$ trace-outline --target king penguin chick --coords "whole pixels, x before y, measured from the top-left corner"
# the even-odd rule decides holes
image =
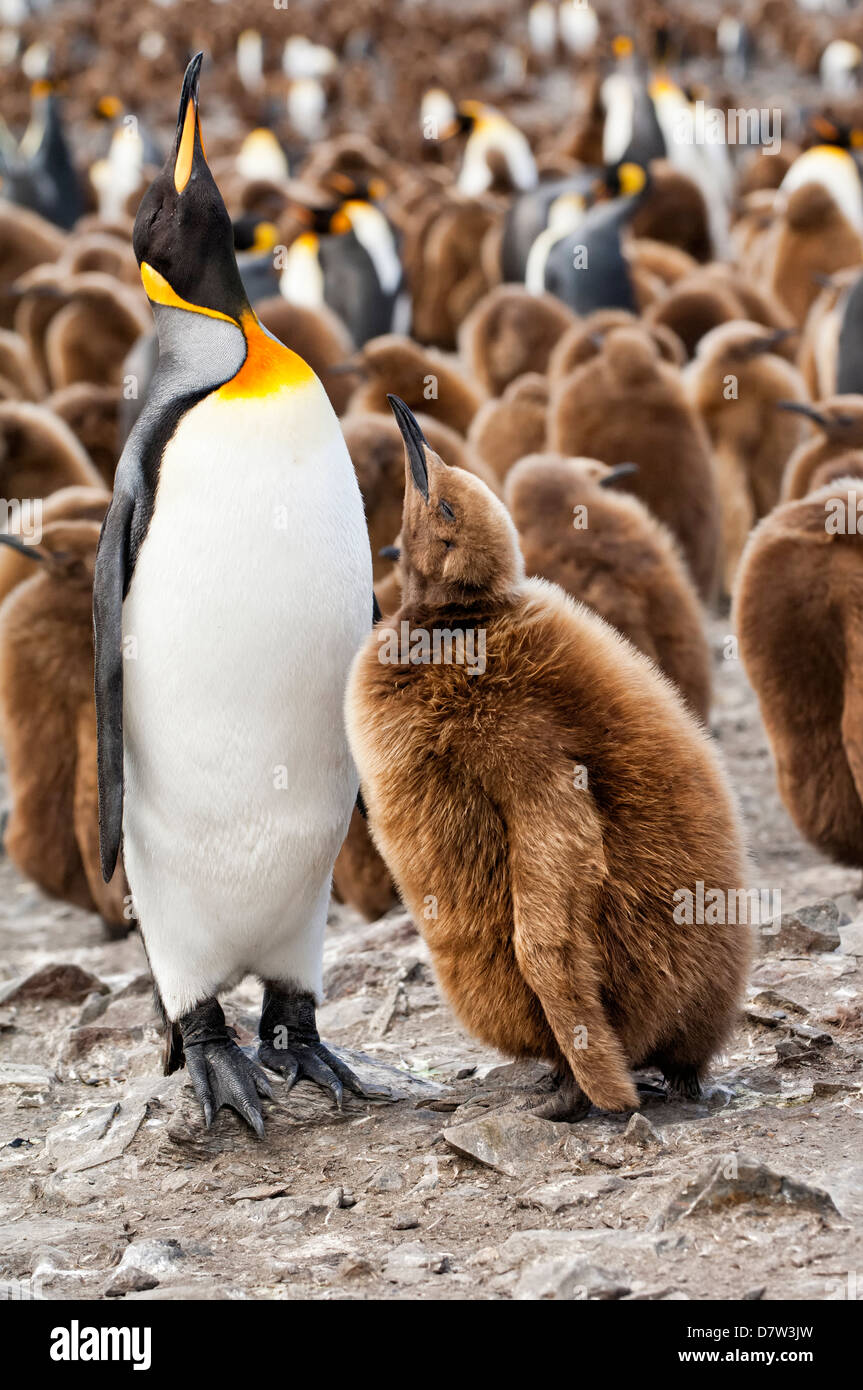
[[[264,1131],[260,1097],[272,1094],[264,1072],[232,1042],[217,995],[252,971],[265,983],[258,1059],[289,1081],[306,1076],[341,1100],[343,1086],[362,1090],[353,1073],[319,1041],[315,1017],[332,868],[359,790],[340,715],[348,667],[372,620],[372,569],[361,498],[339,423],[320,383],[303,360],[262,329],[245,296],[234,255],[230,219],[205,160],[198,118],[199,53],[185,71],[174,150],[142,201],[132,239],[160,338],[160,359],[149,397],[121,455],[99,549],[94,594],[102,868],[106,880],[114,870],[121,839],[136,912],[168,1027],[166,1069],[187,1064],[208,1125],[222,1104],[233,1107],[259,1135]]]
[[[627,483],[627,489],[635,493],[678,539],[701,597],[708,600],[714,593],[719,552],[720,512],[709,442],[704,426],[686,396],[679,372],[660,358],[658,346],[639,328],[618,328],[606,338],[603,351],[554,385],[549,408],[548,448],[568,456],[595,457],[610,465],[634,461],[640,469]]]
[[[56,521],[88,521],[101,523],[111,499],[110,494],[102,485],[96,487],[73,485],[55,490],[43,501],[39,513],[23,505],[10,519],[7,534],[21,541],[22,545],[5,544],[0,547],[0,604],[19,583],[33,575],[33,562],[41,557],[32,549],[40,532]]]
[[[779,403],[779,409],[801,415],[815,426],[817,431],[814,437],[803,439],[788,459],[782,481],[782,499],[786,501],[799,500],[812,490],[814,478],[824,466],[833,460],[852,451],[863,449],[863,395],[852,395],[833,396],[813,406],[804,402],[791,400]]]
[[[132,920],[125,912],[127,884],[119,861],[108,884],[102,881],[99,855],[96,726],[93,692],[92,584],[99,529],[99,520],[58,519],[44,525],[38,545],[4,534],[3,550],[11,549],[21,564],[29,567],[0,608],[0,733],[7,766],[11,807],[3,844],[12,862],[49,894],[89,911],[99,911],[108,927],[127,933]]]
[[[571,312],[552,295],[533,296],[521,287],[508,284],[494,288],[476,304],[461,326],[458,337],[459,352],[475,378],[490,396],[501,396],[510,383],[527,372],[545,373],[551,353],[559,338],[576,322]]]
[[[818,278],[863,262],[863,239],[860,227],[850,221],[831,192],[819,182],[811,181],[796,188],[789,195],[784,214],[774,230],[775,236],[767,269],[767,283],[770,290],[791,314],[798,325],[802,325],[819,291]]]
[[[699,342],[695,359],[683,375],[690,399],[706,425],[712,444],[722,518],[722,573],[725,592],[730,596],[740,556],[752,526],[778,503],[786,461],[809,430],[800,414],[776,411],[782,400],[806,401],[806,388],[799,371],[775,351],[785,332],[771,333],[755,323],[734,320],[710,331]]]
[[[389,547],[400,526],[403,498],[403,448],[401,436],[394,419],[376,412],[348,414],[342,422],[343,434],[353,463],[363,500],[372,554],[375,584],[392,571],[391,558],[381,554],[382,548]],[[451,458],[454,465],[475,473],[495,490],[496,486],[493,472],[476,456],[472,448],[456,432],[432,417],[420,414],[422,427],[431,441]]]
[[[441,984],[464,1026],[510,1056],[546,1059],[561,1083],[544,1114],[557,1119],[579,1118],[591,1104],[618,1112],[639,1104],[631,1067],[656,1064],[675,1088],[697,1096],[700,1076],[733,1027],[750,951],[746,926],[680,923],[694,914],[679,906],[700,881],[723,894],[741,887],[744,867],[740,828],[726,776],[705,732],[664,677],[606,623],[547,582],[525,579],[514,526],[504,506],[475,478],[449,467],[429,448],[407,407],[393,399],[406,448],[406,495],[401,537],[402,606],[365,644],[352,667],[346,704],[349,735],[362,780],[371,831],[428,946]]]
[[[824,853],[844,865],[863,866],[863,507],[863,484],[858,478],[829,484],[806,498],[777,507],[754,531],[742,559],[735,602],[735,623],[746,673],[757,696],[776,765],[779,791],[800,832]]]
[[[477,383],[472,380],[459,360],[423,346],[408,338],[389,334],[372,340],[355,359],[360,374],[366,378],[351,397],[349,411],[379,411],[387,414],[387,393],[391,387],[398,386],[401,395],[416,410],[425,412],[462,434],[466,433],[483,399],[483,394]]]
[[[573,598],[583,602],[643,652],[672,680],[693,712],[706,724],[711,696],[710,657],[699,600],[675,540],[636,497],[616,492],[617,481],[635,472],[635,465],[623,463],[612,470],[594,459],[567,459],[555,454],[536,454],[518,462],[508,475],[503,495],[516,527],[527,574],[557,584]]]
[[[0,403],[0,486],[3,496],[10,499],[30,499],[45,498],[57,489],[71,485],[102,486],[101,477],[69,426],[49,409],[31,402],[7,401]]]
[[[545,446],[549,393],[549,384],[546,377],[537,373],[526,373],[511,382],[501,397],[486,401],[474,417],[468,433],[468,441],[499,480],[504,478],[513,464],[527,455],[541,452]]]

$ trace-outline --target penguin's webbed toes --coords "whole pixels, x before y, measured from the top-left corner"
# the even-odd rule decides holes
[[[306,1079],[331,1093],[340,1110],[345,1089],[367,1099],[391,1099],[390,1092],[364,1086],[350,1068],[321,1041],[316,1025],[314,996],[302,991],[293,992],[280,986],[267,984],[265,989],[260,1028],[261,1041],[258,1050],[258,1059],[264,1066],[282,1076],[289,1091],[299,1079]]]
[[[224,1106],[231,1108],[245,1120],[260,1139],[264,1135],[264,1120],[260,1097],[273,1100],[273,1092],[267,1079],[260,1067],[242,1051],[238,1045],[229,1039],[213,1040],[198,1044],[186,1045],[186,1063],[198,1098],[201,1103],[207,1128],[211,1126],[218,1110]]]
[[[342,1109],[344,1088],[362,1096],[368,1094],[354,1073],[318,1039],[304,1042],[294,1039],[284,1048],[277,1048],[271,1041],[263,1041],[258,1050],[258,1058],[265,1067],[281,1075],[286,1081],[289,1091],[298,1080],[306,1079],[331,1093],[338,1108]]]
[[[555,1121],[575,1122],[584,1118],[590,1109],[591,1103],[590,1099],[571,1075],[564,1075],[560,1080],[550,1099],[531,1109],[531,1113],[537,1117]]]

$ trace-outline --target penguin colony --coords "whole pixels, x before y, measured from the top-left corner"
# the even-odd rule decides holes
[[[101,49],[71,7],[27,17],[5,30],[0,182],[0,472],[9,514],[0,532],[0,734],[9,778],[4,850],[45,892],[100,914],[109,932],[140,931],[164,1025],[166,1070],[186,1065],[208,1125],[226,1104],[261,1135],[273,1073],[322,1085],[337,1101],[362,1084],[317,1034],[323,940],[330,894],[373,920],[401,899],[428,943],[440,984],[462,1024],[508,1055],[546,1060],[557,1085],[543,1112],[555,1119],[638,1105],[637,1067],[657,1067],[671,1089],[693,1097],[734,1026],[751,947],[747,925],[679,923],[674,896],[700,882],[727,896],[746,889],[748,872],[733,794],[711,735],[710,617],[729,611],[773,751],[780,791],[802,834],[837,862],[863,865],[861,610],[863,493],[863,102],[852,20],[777,0],[716,27],[679,0],[643,9],[623,34],[610,4],[423,9],[422,23],[340,1],[261,12],[252,31],[233,8],[147,6],[133,34],[118,0],[100,6]],[[724,121],[748,105],[761,57],[781,53],[814,99],[783,108],[781,137],[728,144],[678,138],[705,102]],[[256,1061],[235,1044],[218,996],[248,974],[264,986]],[[423,653],[444,632],[450,656]],[[688,88],[693,60],[711,85]],[[202,140],[198,91],[213,123]]]

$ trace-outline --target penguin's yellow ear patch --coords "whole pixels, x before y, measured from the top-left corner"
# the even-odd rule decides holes
[[[181,139],[175,163],[174,176],[175,189],[179,193],[183,191],[189,180],[191,173],[194,151],[196,120],[196,114],[194,103],[190,98],[187,106]]]
[[[141,276],[144,289],[151,303],[168,307],[177,308],[225,321],[239,327],[238,321],[219,311],[196,305],[181,298],[162,275],[146,262],[141,263]]]

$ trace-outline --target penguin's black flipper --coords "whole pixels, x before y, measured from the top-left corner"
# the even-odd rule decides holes
[[[95,697],[97,720],[99,819],[102,878],[109,882],[114,872],[119,852],[123,811],[123,694],[122,611],[130,564],[131,526],[135,503],[129,492],[117,488],[102,526],[95,568],[93,600],[95,650]]]

